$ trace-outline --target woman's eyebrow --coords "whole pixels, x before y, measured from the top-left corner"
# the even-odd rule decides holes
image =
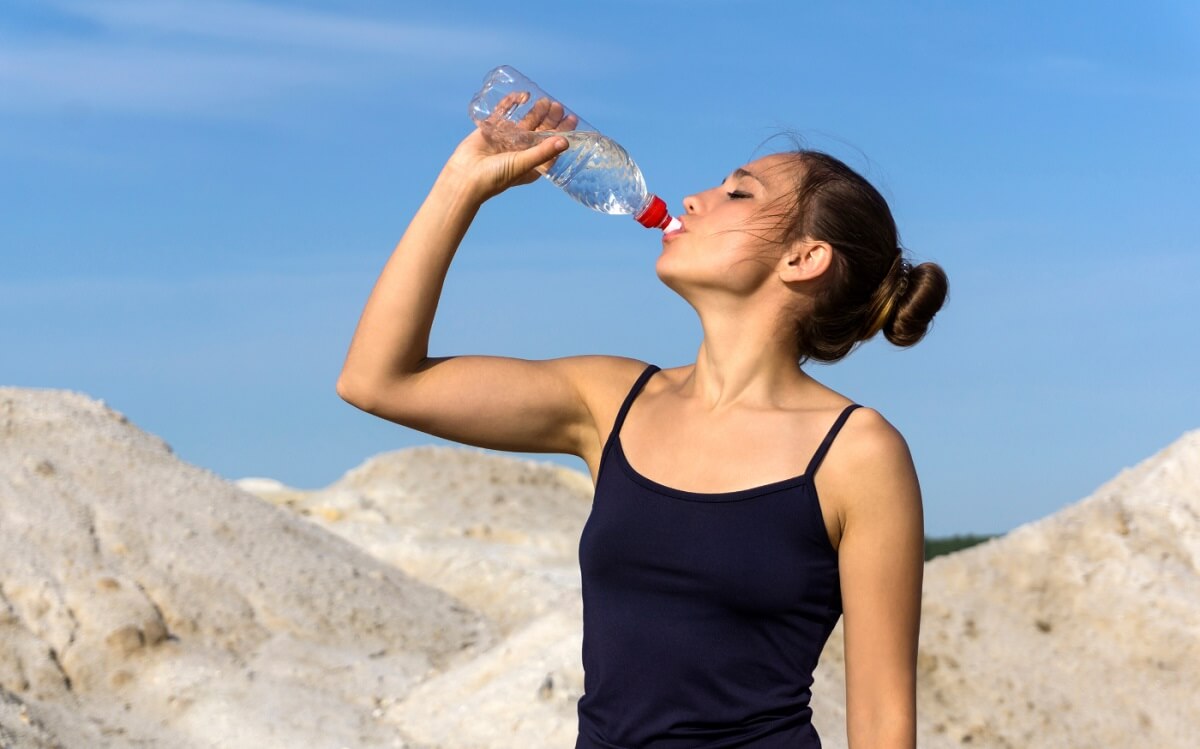
[[[761,184],[764,184],[761,179],[752,173],[742,168],[736,168],[731,176],[734,177],[748,177],[757,181]]]

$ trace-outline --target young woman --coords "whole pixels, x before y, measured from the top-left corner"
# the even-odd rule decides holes
[[[579,703],[578,749],[799,749],[820,746],[809,708],[813,668],[836,620],[844,615],[847,727],[850,749],[912,749],[916,740],[915,678],[923,565],[923,514],[917,477],[905,440],[882,415],[819,383],[801,367],[810,360],[834,362],[880,331],[895,345],[917,343],[948,294],[945,273],[931,262],[913,267],[903,258],[890,210],[875,188],[841,162],[813,150],[771,154],[736,169],[720,184],[686,197],[681,230],[664,235],[656,275],[696,310],[704,332],[695,363],[665,369],[630,358],[596,355],[535,361],[489,356],[430,357],[428,339],[448,265],[481,204],[512,186],[530,182],[567,144],[557,137],[520,152],[495,152],[477,129],[458,145],[384,268],[365,306],[336,388],[341,397],[362,410],[426,433],[493,450],[570,453],[585,460],[597,488],[581,541],[585,692]],[[562,114],[553,112],[530,129],[554,129]]]

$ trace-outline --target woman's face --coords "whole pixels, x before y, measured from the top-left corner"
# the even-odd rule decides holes
[[[683,229],[663,234],[663,249],[656,266],[659,278],[682,294],[685,286],[716,287],[748,291],[760,285],[764,274],[772,271],[782,248],[776,241],[781,229],[779,213],[795,190],[795,171],[793,158],[783,154],[774,154],[756,160],[733,171],[718,185],[686,197],[683,202],[685,213],[679,216]]]

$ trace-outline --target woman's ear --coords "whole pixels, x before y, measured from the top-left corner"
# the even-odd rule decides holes
[[[781,256],[777,269],[780,279],[786,283],[800,282],[815,279],[825,272],[832,262],[832,247],[824,242],[803,239],[793,242]]]

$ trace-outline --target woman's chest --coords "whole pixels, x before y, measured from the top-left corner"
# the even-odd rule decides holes
[[[597,489],[591,512],[580,537],[580,562],[587,584],[637,594],[678,596],[688,599],[720,602],[725,608],[758,615],[783,612],[812,600],[825,600],[837,590],[837,556],[828,543],[815,500],[802,478],[765,493],[721,498],[692,499],[655,492],[614,465],[611,475],[606,468]]]
[[[717,428],[678,422],[668,428],[645,434],[625,427],[615,438],[627,459],[642,474],[662,484],[687,491],[717,493],[736,491],[789,479],[804,473],[809,457],[798,449],[788,449],[798,439],[803,439],[787,429],[773,429],[770,424],[762,423],[750,426]]]

